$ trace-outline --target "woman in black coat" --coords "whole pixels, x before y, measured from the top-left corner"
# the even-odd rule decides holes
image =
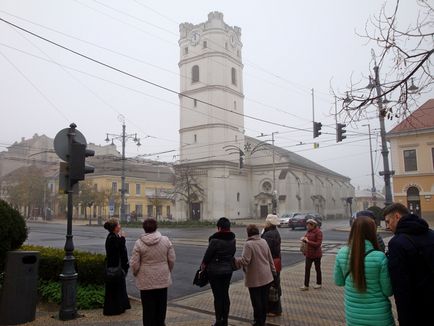
[[[277,301],[268,301],[267,308],[267,315],[270,317],[280,316],[282,312],[281,302],[280,298],[281,294],[280,278],[281,264],[281,238],[276,226],[280,224],[280,222],[277,216],[273,214],[269,214],[266,219],[266,222],[262,238],[265,239],[270,249],[276,269],[277,275],[275,279],[273,287],[277,290],[278,295],[277,297]]]
[[[236,245],[235,234],[230,229],[230,222],[227,218],[223,217],[218,220],[217,224],[218,232],[214,233],[209,239],[209,244],[204,256],[201,266],[201,269],[207,271],[209,280],[214,298],[215,317],[216,319],[214,326],[227,326],[230,307],[229,288],[233,270],[234,263],[233,262],[236,249]]]
[[[115,281],[106,282],[105,287],[105,295],[103,313],[105,315],[118,315],[131,308],[126,289],[126,283],[125,278],[127,274],[129,267],[127,250],[125,245],[126,241],[120,225],[117,219],[111,219],[104,224],[104,228],[109,231],[105,244],[106,254],[106,267],[116,267],[120,265],[124,272],[124,276]]]

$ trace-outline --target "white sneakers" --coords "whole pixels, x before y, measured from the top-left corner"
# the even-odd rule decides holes
[[[302,285],[304,286],[300,287],[300,289],[301,291],[305,291],[309,290],[309,287]],[[322,288],[322,285],[320,284],[316,284],[312,287],[315,289],[319,289]]]

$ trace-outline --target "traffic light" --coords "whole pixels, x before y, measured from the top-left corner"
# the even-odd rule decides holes
[[[244,165],[244,160],[243,156],[245,155],[243,151],[241,150],[239,150],[239,168],[242,169]]]
[[[338,123],[337,122],[336,129],[336,142],[340,142],[344,139],[346,139],[346,136],[344,135],[346,132],[346,130],[344,129],[346,126],[346,124]]]
[[[94,172],[94,167],[86,165],[85,158],[87,157],[94,156],[95,152],[92,150],[86,149],[87,145],[74,141],[73,141],[70,148],[69,158],[68,162],[69,168],[69,175],[70,185],[72,186],[79,181],[85,179],[85,174]]]
[[[321,133],[320,131],[322,127],[322,123],[320,122],[313,122],[313,138],[315,138],[322,134]]]

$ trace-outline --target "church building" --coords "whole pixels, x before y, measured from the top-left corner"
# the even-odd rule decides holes
[[[223,216],[234,219],[239,218],[262,218],[274,210],[279,214],[290,212],[316,212],[326,216],[347,216],[349,212],[347,197],[354,197],[354,190],[349,178],[339,174],[288,150],[274,146],[268,142],[247,136],[244,127],[244,103],[241,28],[227,25],[223,19],[223,14],[219,12],[210,12],[206,22],[195,25],[190,23],[180,24],[180,114],[180,159],[174,170],[189,171],[189,182],[196,185],[185,190],[190,194],[187,201],[184,196],[177,196],[175,219],[204,219],[213,220]]]

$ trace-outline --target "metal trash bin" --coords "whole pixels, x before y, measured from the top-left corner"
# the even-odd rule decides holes
[[[0,303],[0,325],[15,325],[33,321],[35,319],[37,299],[38,271],[39,265],[39,251],[9,251],[7,254],[5,274],[3,287],[1,292]]]

